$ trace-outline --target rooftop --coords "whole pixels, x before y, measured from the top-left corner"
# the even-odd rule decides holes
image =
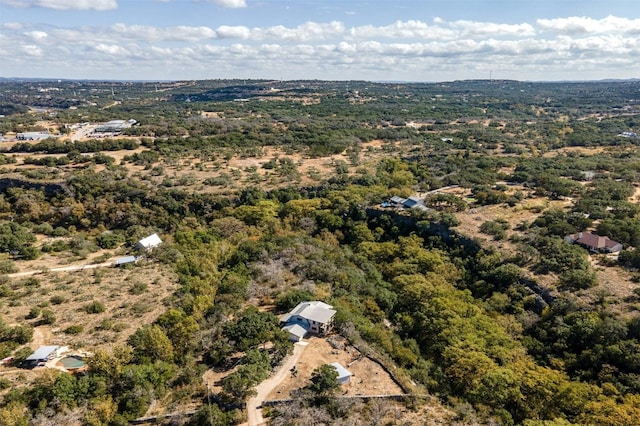
[[[339,380],[348,377],[352,376],[352,373],[350,372],[343,366],[339,363],[337,362],[336,362],[329,364],[337,370],[338,374],[337,380],[338,379]]]
[[[303,318],[321,323],[327,323],[335,315],[336,311],[329,305],[320,301],[311,301],[307,302],[302,302],[295,307],[291,312],[283,317],[282,321],[286,322],[293,316],[299,316]]]
[[[56,345],[50,346],[40,346],[36,351],[26,358],[26,361],[35,361],[46,360],[49,356],[60,348],[60,347]]]

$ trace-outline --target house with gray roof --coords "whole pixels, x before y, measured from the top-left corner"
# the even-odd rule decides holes
[[[408,209],[417,208],[425,208],[424,200],[421,198],[413,196],[411,196],[403,204],[405,208],[410,208]]]
[[[281,324],[287,326],[296,324],[302,327],[308,332],[316,334],[325,334],[331,327],[333,318],[336,313],[331,306],[320,301],[307,301],[299,304],[290,312],[281,319]]]

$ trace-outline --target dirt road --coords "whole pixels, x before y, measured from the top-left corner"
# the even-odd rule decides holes
[[[248,426],[256,426],[266,424],[262,416],[261,404],[271,392],[274,389],[291,373],[290,370],[296,363],[307,345],[307,342],[299,342],[294,344],[294,350],[292,355],[287,358],[285,362],[274,375],[269,378],[258,385],[257,390],[257,395],[249,400],[246,405],[248,416]]]
[[[43,273],[48,272],[66,272],[83,270],[88,269],[93,269],[105,267],[110,267],[114,266],[114,262],[103,262],[105,263],[82,265],[77,265],[62,267],[52,268],[45,270],[39,270],[27,271],[15,273],[7,274],[11,278],[16,278],[34,275]]]

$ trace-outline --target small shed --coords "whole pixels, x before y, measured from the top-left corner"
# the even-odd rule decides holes
[[[148,251],[153,249],[159,246],[162,242],[159,236],[155,233],[148,236],[138,241],[135,247],[139,250],[144,251]]]
[[[352,373],[350,372],[343,366],[339,363],[338,362],[334,362],[334,363],[329,364],[336,369],[338,373],[337,382],[341,385],[347,384],[350,383],[350,379],[352,375]]]
[[[281,328],[289,333],[289,340],[293,342],[299,342],[303,339],[307,332],[307,330],[303,327],[298,324],[292,324]]]

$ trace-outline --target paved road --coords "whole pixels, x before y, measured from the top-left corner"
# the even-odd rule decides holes
[[[29,276],[43,273],[48,272],[63,272],[76,271],[88,269],[93,269],[105,267],[110,267],[114,266],[114,262],[103,262],[105,263],[93,264],[81,265],[77,265],[62,267],[53,268],[45,270],[39,270],[27,271],[15,273],[8,274],[9,277],[14,278]]]
[[[246,405],[248,416],[248,426],[256,426],[265,424],[262,414],[261,405],[268,395],[290,374],[290,370],[298,360],[308,343],[304,342],[294,343],[294,349],[293,354],[288,357],[285,362],[274,375],[269,378],[258,385],[257,390],[257,395],[249,400]]]

